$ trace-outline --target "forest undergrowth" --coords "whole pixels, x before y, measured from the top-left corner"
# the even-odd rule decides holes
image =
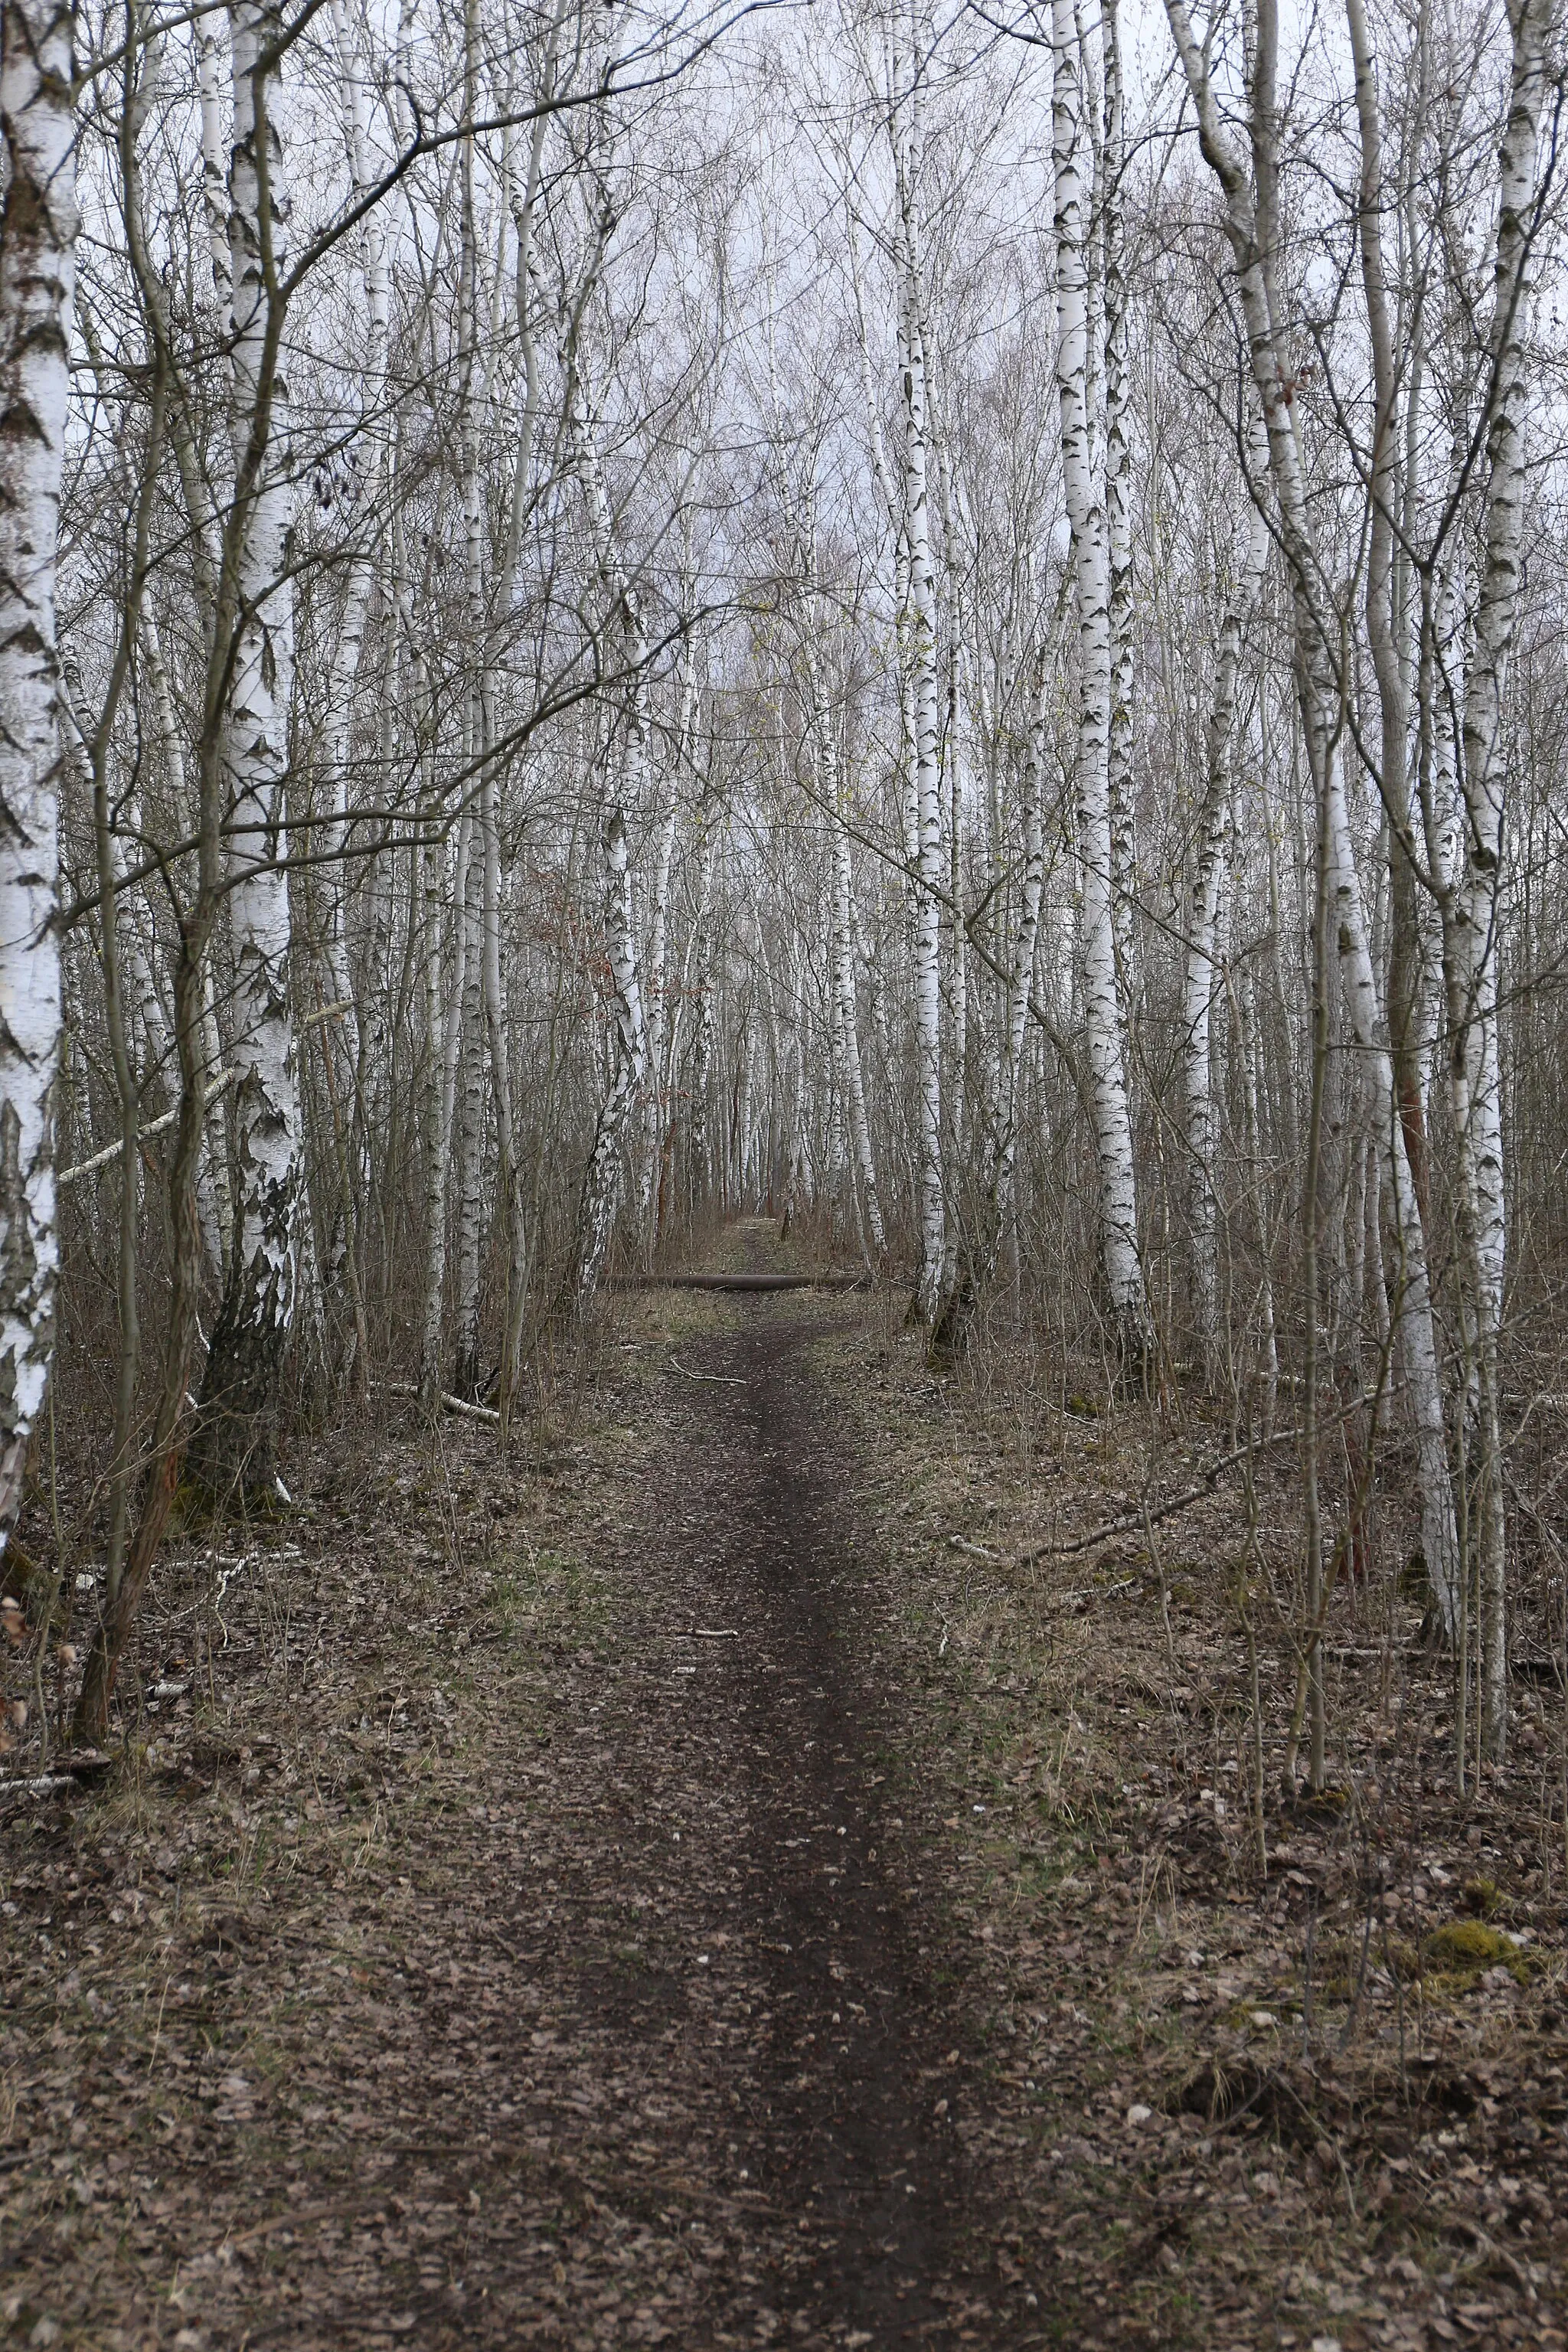
[[[1278,1795],[1293,1661],[1239,1555],[1288,1566],[1297,1509],[1288,1456],[1163,1521],[1152,1514],[1186,1475],[1168,1430],[1000,1344],[959,1379],[934,1378],[894,1296],[768,1300],[647,1292],[616,1301],[580,1380],[560,1382],[504,1462],[488,1428],[449,1421],[432,1442],[404,1401],[286,1462],[294,1505],[274,1521],[183,1537],[144,1621],[120,1742],[101,1780],[40,1792],[0,1786],[0,1934],[11,1954],[0,2051],[5,2341],[43,2347],[823,2343],[1284,2347],[1568,2344],[1561,1696],[1521,1682],[1511,1762],[1454,1798],[1443,1660],[1417,1645],[1418,1600],[1394,1622],[1347,1587],[1331,1625],[1332,1779],[1322,1800],[1289,1805]],[[834,1550],[817,1617],[757,1566],[777,1531],[744,1482],[779,1454],[783,1504]],[[879,2192],[843,2173],[842,2080],[858,2065],[889,2147],[861,2151]],[[1141,1494],[1152,1506],[1143,1531],[1014,1564],[1124,1517]],[[814,1836],[830,1840],[821,1878],[784,1879]],[[833,1753],[791,1793],[795,1749]],[[723,1251],[773,1251],[761,1228],[739,1229]]]

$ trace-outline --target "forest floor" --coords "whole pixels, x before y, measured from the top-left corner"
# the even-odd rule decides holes
[[[1523,1686],[1513,1765],[1452,1797],[1446,1670],[1412,1645],[1418,1610],[1364,1624],[1353,1594],[1333,1629],[1336,1788],[1317,1806],[1281,1809],[1271,1735],[1259,1812],[1236,1481],[1142,1531],[1081,1539],[1190,1483],[1224,1435],[1105,1411],[1001,1354],[962,1382],[932,1379],[891,1297],[646,1291],[616,1298],[587,1374],[557,1392],[507,1462],[486,1429],[450,1423],[435,1447],[399,1402],[303,1463],[283,1518],[175,1547],[147,1629],[120,1764],[107,1785],[34,1798],[0,1782],[0,2342],[44,2347],[1300,2347],[1568,2346],[1568,2100],[1559,1696]],[[1294,1539],[1289,1459],[1257,1473],[1246,1548],[1283,1569]],[[1271,1724],[1288,1709],[1293,1662],[1255,1598],[1257,1674]],[[716,1266],[787,1265],[771,1226],[724,1233]]]

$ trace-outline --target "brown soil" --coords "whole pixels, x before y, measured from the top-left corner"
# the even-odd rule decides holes
[[[1181,1526],[1212,1577],[1122,1543],[1018,1576],[999,1555],[1116,1513],[1116,1481],[1150,1469],[1151,1433],[1045,1409],[1028,1369],[966,1395],[930,1380],[883,1299],[661,1293],[623,1299],[595,1378],[539,1425],[510,1470],[482,1430],[370,1432],[320,1455],[286,1524],[186,1546],[170,1560],[123,1768],[110,1789],[0,1802],[5,2341],[91,2347],[638,2345],[1310,2347],[1563,2344],[1564,2099],[1559,1906],[1542,1873],[1539,1757],[1460,1810],[1439,1794],[1431,1666],[1345,1665],[1335,1705],[1365,1729],[1334,1803],[1287,1822],[1269,1806],[1268,1874],[1252,1862],[1236,1635],[1225,1620],[1226,1498]],[[1420,1957],[1470,1874],[1517,1944],[1513,1966],[1446,1973]],[[718,1272],[791,1271],[763,1228],[725,1235]],[[1285,1484],[1258,1505],[1289,1531]]]

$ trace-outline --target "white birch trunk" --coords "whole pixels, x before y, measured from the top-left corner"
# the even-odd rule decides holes
[[[467,1398],[477,1393],[479,1379],[480,1264],[483,1221],[486,1124],[483,960],[485,842],[482,814],[470,811],[462,820],[468,837],[463,868],[463,887],[455,911],[462,934],[462,986],[458,1003],[460,1030],[457,1144],[458,1222],[456,1242],[456,1349],[453,1378],[455,1393]],[[474,740],[470,723],[465,722],[465,770],[471,769]]]
[[[1271,1431],[1278,1395],[1279,1360],[1272,1275],[1273,1233],[1269,1214],[1270,1196],[1262,1184],[1262,1129],[1258,1067],[1257,1018],[1251,973],[1244,967],[1239,974],[1235,1001],[1237,1048],[1241,1064],[1245,1159],[1256,1216],[1259,1265],[1258,1315],[1260,1333],[1266,1431]]]
[[[1083,142],[1079,49],[1071,0],[1053,0],[1055,62],[1053,121],[1061,455],[1078,600],[1080,700],[1077,772],[1080,865],[1080,931],[1086,1023],[1100,1186],[1101,1253],[1108,1296],[1124,1379],[1142,1379],[1149,1341],[1148,1308],[1138,1237],[1137,1201],[1114,926],[1115,858],[1110,775],[1112,656],[1108,532],[1102,488],[1097,474],[1088,390],[1091,362],[1081,151]]]
[[[1449,900],[1447,946],[1451,1105],[1458,1148],[1460,1244],[1468,1283],[1479,1459],[1477,1507],[1482,1627],[1483,1733],[1488,1752],[1498,1760],[1505,1753],[1508,1724],[1507,1570],[1501,1450],[1500,1362],[1506,1240],[1498,978],[1500,896],[1506,873],[1505,808],[1508,779],[1504,731],[1505,691],[1521,579],[1525,497],[1525,339],[1530,253],[1537,197],[1547,46],[1558,13],[1552,0],[1511,0],[1512,65],[1510,107],[1500,155],[1500,205],[1489,356],[1492,379],[1481,573],[1463,723],[1464,855]]]
[[[647,1128],[639,1197],[639,1213],[647,1264],[657,1250],[662,1216],[664,1179],[668,1150],[671,1025],[669,1017],[668,916],[670,877],[679,813],[673,778],[657,829],[650,901],[647,1004]],[[688,756],[696,708],[696,671],[689,648],[675,733],[677,771]]]
[[[999,1043],[996,1106],[997,1136],[991,1191],[992,1252],[994,1257],[1011,1218],[1019,1127],[1025,1039],[1035,975],[1039,918],[1044,884],[1045,856],[1041,802],[1044,724],[1041,687],[1036,686],[1020,780],[1019,809],[1023,857],[1020,910],[1004,1011],[1005,1029]]]
[[[468,929],[464,915],[473,831],[471,813],[466,808],[459,819],[454,878],[448,900],[446,844],[427,836],[437,824],[437,800],[432,748],[426,744],[424,755],[426,838],[424,857],[426,1054],[426,1276],[420,1381],[426,1410],[434,1412],[441,1389],[441,1342],[455,1125],[463,1049],[463,1007],[468,995]]]
[[[1122,177],[1125,167],[1124,102],[1116,0],[1102,0],[1103,133],[1100,152],[1100,220],[1104,330],[1104,461],[1110,660],[1109,730],[1107,750],[1113,928],[1125,1061],[1132,986],[1131,943],[1135,871],[1132,700],[1134,681],[1131,454],[1128,418],[1130,392]]]
[[[197,1173],[198,1211],[206,1258],[221,1287],[226,1281],[233,1221],[225,1091],[216,1084],[223,1061],[214,992],[211,941],[203,959],[200,1079],[204,1093],[205,1147]],[[167,667],[152,609],[144,602],[142,617],[148,682],[155,723],[182,831],[194,835],[195,814]]]
[[[886,1234],[878,1188],[859,1045],[854,952],[854,888],[848,834],[841,821],[834,834],[835,894],[835,981],[838,1003],[848,1122],[871,1248],[879,1254],[886,1246]]]
[[[352,739],[355,692],[374,577],[375,532],[372,525],[381,495],[384,437],[383,419],[389,336],[389,289],[384,229],[380,207],[372,207],[362,225],[365,325],[362,402],[363,427],[349,453],[351,460],[363,451],[364,461],[355,478],[358,541],[346,583],[341,625],[329,675],[325,743],[329,816],[321,834],[324,950],[331,999],[349,1008],[332,1026],[331,1049],[342,1062],[345,1099],[355,1083],[360,1061],[359,1016],[349,966],[345,918],[350,870],[344,857],[350,819]],[[343,0],[331,0],[331,20],[342,80],[342,100],[353,198],[359,201],[372,184],[364,79]]]
[[[72,12],[56,0],[8,0],[0,37],[0,139],[7,178],[0,229],[0,806],[5,820],[0,834],[0,1549],[5,1544],[19,1506],[27,1449],[46,1392],[54,1341],[58,1251],[52,1129],[53,1097],[61,1047],[61,974],[57,919],[59,760],[56,593],[60,495],[69,392],[68,362],[78,222],[74,164]]]
[[[293,508],[280,320],[273,310],[288,214],[276,110],[278,78],[258,73],[258,58],[276,43],[281,22],[276,7],[245,0],[233,18],[234,142],[229,178],[234,317],[232,435],[237,481],[262,450],[238,549],[239,615],[224,745],[231,806],[228,900],[234,957],[231,1056],[237,1074],[233,1112],[238,1183],[228,1282],[208,1355],[195,1467],[214,1490],[271,1485],[271,1426],[283,1346],[296,1307],[300,1123],[289,991],[290,918],[285,853],[288,731],[293,673],[293,585],[286,576],[286,545]]]
[[[427,839],[421,845],[425,1058],[421,1100],[424,1157],[425,1256],[419,1374],[420,1397],[426,1412],[435,1413],[441,1391],[441,1337],[447,1234],[447,1175],[450,1131],[447,1115],[443,943],[445,928],[442,887],[446,857],[443,845]]]
[[[647,1040],[634,921],[626,811],[643,798],[646,764],[646,642],[637,596],[619,560],[585,385],[573,356],[566,356],[572,444],[600,576],[619,625],[626,673],[621,753],[607,755],[602,831],[602,920],[611,982],[611,1076],[585,1170],[579,1218],[577,1283],[580,1298],[588,1299],[596,1286],[612,1235],[622,1191],[623,1137],[646,1079]]]
[[[1183,1010],[1180,1035],[1189,1175],[1194,1336],[1204,1361],[1205,1378],[1211,1384],[1217,1375],[1218,1286],[1211,1041],[1212,1012],[1221,977],[1216,951],[1226,832],[1231,821],[1234,730],[1242,637],[1260,592],[1269,542],[1267,515],[1258,502],[1252,510],[1241,572],[1222,621],[1207,730],[1205,789],[1198,818],[1184,955]],[[1266,467],[1268,452],[1259,430],[1250,436],[1255,463]],[[1258,479],[1254,496],[1260,502],[1264,485]]]
[[[220,16],[216,12],[204,12],[195,22],[204,209],[210,296],[220,323],[227,320],[231,306],[233,267],[230,247],[229,204],[222,91],[225,60]]]
[[[679,813],[672,797],[661,816],[656,837],[649,918],[648,985],[647,1011],[648,1084],[648,1130],[641,1188],[641,1211],[647,1225],[646,1243],[651,1257],[658,1241],[660,1179],[668,1114],[668,1057],[670,1040],[668,958],[668,902],[671,870]]]
[[[941,898],[943,877],[936,586],[931,548],[929,488],[929,397],[921,317],[921,260],[917,215],[918,128],[911,124],[898,150],[904,445],[903,512],[908,550],[909,635],[908,674],[912,729],[915,892],[913,945],[918,1099],[917,1181],[921,1254],[912,1310],[929,1323],[939,1307],[946,1263],[946,1216],[942,1160],[942,1102]]]
[[[692,988],[696,1012],[689,1085],[688,1177],[689,1207],[695,1210],[705,1202],[710,1187],[710,1106],[714,1040],[714,950],[712,908],[715,813],[706,801],[700,815],[699,882]]]

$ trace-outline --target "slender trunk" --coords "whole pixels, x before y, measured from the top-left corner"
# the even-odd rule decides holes
[[[426,1411],[435,1412],[441,1388],[442,1314],[447,1257],[449,1168],[461,1034],[460,1020],[466,941],[459,910],[466,889],[470,823],[466,812],[459,824],[457,883],[449,919],[444,903],[447,853],[444,836],[439,835],[431,712],[424,719],[422,884],[425,973],[426,1048],[424,1096],[425,1196],[425,1277],[419,1380]],[[445,946],[448,932],[452,942],[451,971],[447,971]]]
[[[180,1061],[181,1105],[169,1193],[172,1242],[171,1296],[163,1373],[136,1518],[118,1590],[101,1615],[89,1650],[73,1724],[76,1741],[89,1745],[104,1739],[117,1673],[178,1491],[187,1428],[189,1386],[198,1327],[202,1252],[195,1180],[203,1139],[201,1055],[202,971],[216,898],[217,854],[216,811],[204,824],[203,877],[195,908],[184,930],[174,982],[175,1030]]]
[[[480,799],[480,826],[483,845],[482,995],[496,1109],[499,1181],[505,1233],[508,1274],[500,1368],[500,1401],[504,1424],[510,1423],[510,1402],[519,1374],[528,1269],[527,1231],[521,1172],[518,1154],[501,960],[500,839],[499,807],[500,781],[495,761],[487,758]],[[488,686],[481,710],[486,752],[489,751],[494,733]]]
[[[351,816],[354,698],[374,579],[375,527],[384,462],[384,404],[389,329],[389,281],[381,208],[372,207],[363,223],[365,331],[360,436],[366,457],[358,473],[359,541],[350,564],[337,642],[329,672],[325,733],[327,821],[321,833],[323,942],[331,1000],[347,1007],[322,1048],[335,1056],[334,1075],[353,1086],[360,1065],[359,1012],[351,976],[346,933],[350,868],[345,856]],[[373,180],[364,80],[343,0],[331,0],[331,16],[342,79],[342,106],[353,200],[362,201]]]
[[[53,1350],[58,1255],[51,1111],[61,1043],[60,955],[58,932],[58,691],[55,599],[78,221],[74,165],[72,10],[55,0],[6,0],[0,52],[0,138],[7,176],[0,223],[0,804],[6,815],[0,848],[0,1549],[7,1540],[20,1504],[28,1444],[43,1402]]]
[[[1077,781],[1080,862],[1080,937],[1091,1095],[1099,1171],[1102,1265],[1123,1380],[1132,1385],[1144,1377],[1150,1336],[1147,1299],[1139,1247],[1136,1187],[1115,940],[1114,906],[1116,857],[1110,774],[1113,674],[1107,517],[1094,447],[1088,393],[1091,364],[1083,185],[1080,68],[1072,0],[1053,0],[1055,61],[1053,129],[1061,454],[1079,611],[1079,706]]]
[[[1505,1754],[1508,1725],[1507,1578],[1499,1352],[1502,1321],[1506,1227],[1498,1005],[1500,902],[1506,871],[1505,809],[1508,775],[1503,711],[1521,576],[1526,471],[1524,342],[1531,247],[1538,194],[1541,118],[1546,92],[1546,55],[1558,14],[1553,0],[1511,0],[1512,61],[1510,108],[1500,156],[1500,205],[1489,357],[1491,376],[1484,536],[1473,655],[1465,701],[1461,778],[1466,818],[1463,866],[1453,891],[1447,947],[1451,1099],[1459,1155],[1458,1217],[1473,1339],[1476,1398],[1476,1523],[1480,1591],[1483,1746],[1495,1760]]]
[[[233,1230],[233,1198],[230,1179],[226,1092],[216,1085],[223,1065],[216,1009],[210,940],[202,972],[201,1036],[205,1135],[197,1171],[198,1210],[207,1262],[221,1289],[226,1286]],[[194,831],[195,817],[169,676],[157,628],[150,606],[142,612],[145,664],[154,718],[182,831]]]
[[[606,757],[601,835],[603,927],[611,983],[611,1075],[584,1173],[578,1218],[576,1287],[581,1301],[592,1297],[606,1257],[621,1198],[623,1136],[647,1077],[647,1041],[634,922],[626,812],[642,802],[647,764],[646,672],[647,655],[639,600],[618,558],[588,395],[574,352],[566,354],[571,437],[601,579],[619,622],[626,675],[624,691],[622,741],[618,758],[613,746]]]
[[[260,62],[275,51],[281,20],[272,0],[247,0],[234,12],[234,142],[230,177],[235,320],[233,426],[237,475],[251,457],[258,417],[265,419],[266,439],[253,496],[243,516],[236,572],[239,614],[226,724],[225,761],[232,792],[228,891],[235,964],[233,996],[234,1125],[239,1182],[228,1280],[211,1343],[202,1392],[202,1425],[193,1450],[194,1475],[214,1493],[271,1490],[274,1423],[283,1350],[294,1315],[300,1166],[300,1108],[289,991],[290,912],[284,864],[289,720],[293,673],[293,587],[286,568],[293,500],[287,436],[288,391],[279,359],[279,284],[287,214],[276,113],[277,69]]]
[[[921,269],[915,194],[919,159],[917,128],[910,128],[899,151],[904,453],[904,510],[909,552],[909,672],[912,705],[915,892],[913,946],[919,1109],[918,1161],[921,1257],[911,1311],[930,1322],[938,1307],[947,1256],[942,1123],[941,911],[943,881],[937,609],[931,546],[928,482],[929,409],[926,355],[921,321]]]
[[[1035,975],[1045,868],[1042,783],[1044,747],[1043,664],[1032,688],[1019,788],[1019,816],[1023,857],[1019,913],[996,1049],[993,1102],[994,1140],[988,1185],[988,1219],[984,1259],[978,1273],[993,1273],[1011,1222],[1021,1115],[1026,1037]]]
[[[668,907],[671,868],[679,813],[672,778],[656,835],[649,919],[647,984],[646,1002],[647,1076],[647,1128],[638,1207],[646,1264],[651,1265],[659,1239],[663,1167],[668,1122],[670,1034],[668,962]],[[676,767],[688,756],[696,707],[696,670],[688,649],[675,733]]]
[[[135,1405],[141,1365],[141,1331],[138,1301],[138,1228],[141,1189],[138,1142],[140,1093],[132,1065],[122,981],[120,892],[110,826],[107,743],[101,731],[93,748],[92,802],[100,912],[100,918],[105,1015],[121,1117],[120,1198],[117,1274],[120,1343],[116,1370],[105,1582],[105,1604],[112,1606],[120,1587],[130,1517],[135,1448]]]
[[[835,969],[848,1123],[868,1235],[873,1250],[880,1255],[887,1243],[879,1195],[859,1045],[855,980],[853,916],[854,889],[848,835],[841,823],[834,832]]]
[[[1194,1336],[1210,1387],[1218,1375],[1218,1272],[1216,1238],[1215,1148],[1211,1060],[1211,1016],[1220,978],[1217,951],[1219,908],[1226,829],[1230,824],[1235,719],[1242,638],[1260,591],[1269,541],[1262,478],[1255,478],[1253,508],[1240,577],[1226,605],[1217,646],[1214,688],[1208,720],[1205,792],[1199,814],[1184,950],[1181,1043],[1189,1175]],[[1265,466],[1268,453],[1253,436],[1254,456]]]
[[[714,812],[706,803],[700,815],[699,883],[692,989],[696,1008],[695,1029],[689,1077],[688,1179],[689,1207],[694,1211],[705,1206],[710,1189],[709,1145],[710,1108],[714,1028],[713,929],[711,902],[714,854]]]
[[[479,1384],[480,1270],[486,1129],[485,1087],[486,1041],[483,1035],[483,938],[484,850],[482,817],[470,809],[462,819],[468,856],[459,855],[463,886],[454,910],[462,934],[458,1073],[457,1149],[456,1344],[453,1376],[454,1393],[465,1398],[477,1396]],[[471,767],[471,734],[465,730],[465,769]]]
[[[1124,1057],[1132,990],[1131,938],[1135,882],[1132,700],[1134,681],[1131,451],[1128,418],[1131,393],[1125,271],[1125,237],[1121,183],[1125,166],[1124,107],[1117,0],[1102,0],[1103,132],[1100,151],[1100,228],[1104,328],[1104,428],[1105,517],[1110,648],[1107,786],[1110,813],[1112,918]]]

